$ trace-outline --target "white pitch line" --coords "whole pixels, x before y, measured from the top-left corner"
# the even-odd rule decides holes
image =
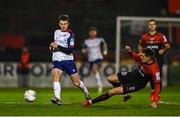
[[[180,103],[174,102],[170,102],[162,101],[157,102],[161,104],[174,105],[180,105]]]
[[[34,104],[32,103],[37,104],[48,104],[46,105],[51,104],[53,103],[50,102],[24,102],[26,101],[22,102],[17,102],[13,101],[15,102],[11,101],[7,102],[2,102],[1,100],[0,104],[26,104],[30,103]],[[159,101],[158,103],[162,104],[173,105],[180,105],[180,103],[174,102],[173,102]],[[116,103],[123,104],[127,104],[128,103],[128,104],[132,102],[129,102],[126,103],[122,102],[100,102],[102,103],[106,103],[109,104],[107,103],[114,104],[118,104]],[[67,102],[63,102],[63,104],[68,104],[66,105],[71,104],[79,104],[77,103]]]
[[[22,104],[26,102],[24,102],[0,102],[0,104]]]
[[[16,102],[10,101],[8,102],[0,102],[0,104],[25,104],[29,103],[40,104],[53,104],[50,102]],[[68,102],[63,102],[63,104],[72,104],[74,103]]]

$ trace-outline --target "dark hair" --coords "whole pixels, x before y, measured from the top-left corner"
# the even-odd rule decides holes
[[[67,15],[60,15],[58,18],[59,22],[60,20],[64,21],[68,21],[69,23],[69,16]]]
[[[147,22],[155,22],[156,25],[157,23],[157,21],[155,19],[151,19]]]
[[[89,26],[89,31],[97,31],[97,28],[95,26],[91,26],[90,28]]]
[[[142,53],[143,53],[147,56],[151,58],[155,58],[155,55],[153,50],[149,48],[143,48]]]

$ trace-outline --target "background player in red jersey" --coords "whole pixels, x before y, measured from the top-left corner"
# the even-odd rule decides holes
[[[126,49],[132,58],[133,59],[137,60],[139,62],[138,67],[134,70],[130,72],[120,72],[116,74],[114,74],[108,77],[108,81],[114,86],[112,89],[108,90],[108,92],[95,98],[92,100],[87,100],[83,102],[83,106],[89,106],[92,104],[102,101],[106,100],[112,96],[120,94],[125,94],[137,91],[142,89],[145,88],[148,81],[153,80],[153,81],[155,85],[155,91],[151,96],[151,105],[153,108],[157,108],[158,96],[160,92],[160,77],[159,68],[156,59],[155,59],[153,50],[148,48],[143,49],[141,54],[137,54],[134,52],[130,50],[132,49],[128,46],[126,46]]]
[[[139,52],[142,52],[142,48],[150,48],[154,50],[155,54],[155,56],[157,60],[160,70],[160,74],[162,77],[162,70],[163,62],[164,58],[163,60],[163,55],[164,55],[166,51],[170,49],[170,46],[165,36],[161,33],[157,31],[157,21],[153,19],[150,19],[148,23],[148,27],[149,31],[147,33],[143,34],[139,42],[138,47]],[[151,89],[152,94],[154,90],[154,85],[153,81],[150,81]]]

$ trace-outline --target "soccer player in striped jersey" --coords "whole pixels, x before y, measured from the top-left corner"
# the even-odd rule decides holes
[[[107,55],[107,45],[104,39],[102,38],[98,38],[97,35],[97,28],[92,26],[92,27],[89,28],[89,38],[87,38],[84,42],[82,51],[83,53],[88,55],[88,61],[90,64],[90,68],[92,71],[93,75],[96,79],[98,88],[98,92],[101,93],[103,89],[103,86],[100,75],[100,64],[103,59],[103,55]]]
[[[84,84],[79,78],[73,55],[73,51],[75,38],[73,33],[69,28],[69,19],[68,15],[62,15],[60,16],[59,17],[59,23],[60,29],[57,29],[54,34],[54,41],[50,43],[50,49],[52,52],[52,66],[53,64],[52,72],[52,76],[54,92],[54,96],[51,100],[51,102],[55,104],[60,105],[62,104],[61,97],[61,87],[60,80],[63,72],[66,72],[70,77],[72,81],[75,86],[80,88],[84,94],[86,99],[89,100],[90,98],[90,96],[88,90]]]

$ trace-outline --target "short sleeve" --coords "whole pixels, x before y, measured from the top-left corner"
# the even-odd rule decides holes
[[[82,48],[87,48],[87,43],[86,45],[87,41],[85,40],[82,46]]]
[[[54,35],[54,41],[57,40],[58,40],[58,36],[59,30],[55,30]]]
[[[74,35],[72,32],[69,32],[70,35],[68,39],[68,47],[73,48],[75,44],[75,40]]]
[[[168,43],[167,39],[165,35],[162,35],[161,41],[163,45],[164,44]]]

